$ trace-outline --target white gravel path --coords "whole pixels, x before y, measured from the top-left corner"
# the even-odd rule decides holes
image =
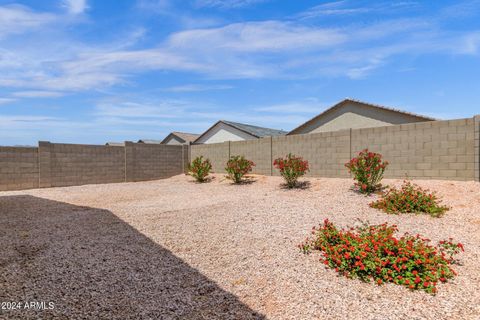
[[[440,219],[422,215],[388,215],[367,206],[376,196],[366,197],[348,190],[353,181],[346,179],[309,178],[310,186],[303,190],[287,190],[280,187],[280,177],[254,176],[252,184],[232,185],[219,174],[210,183],[196,184],[190,177],[179,175],[169,179],[149,182],[95,185],[10,192],[0,192],[0,243],[3,249],[0,258],[0,301],[53,301],[56,309],[43,311],[23,310],[0,311],[0,318],[83,319],[362,319],[480,319],[480,184],[474,182],[414,181],[422,186],[437,191],[453,209]],[[419,233],[435,241],[451,237],[464,244],[466,252],[459,256],[462,265],[454,267],[459,274],[453,281],[438,286],[439,293],[435,296],[391,284],[380,286],[338,276],[318,262],[319,254],[302,255],[296,246],[305,238],[312,226],[321,222],[326,218],[341,226],[354,225],[360,219],[375,223],[389,222],[397,224],[402,232]],[[384,183],[397,184],[401,181],[389,180]]]

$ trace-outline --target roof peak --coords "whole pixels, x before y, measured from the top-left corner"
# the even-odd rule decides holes
[[[170,133],[177,133],[186,134],[197,135],[199,134],[189,132],[181,131],[173,131]]]
[[[273,136],[286,135],[287,131],[259,126],[247,124],[226,120],[219,120],[209,128],[198,137],[194,142],[198,141],[209,131],[220,123],[230,126],[234,128],[250,135],[257,138],[261,138],[269,136]]]
[[[395,107],[391,107],[383,105],[373,103],[364,101],[357,99],[348,97],[329,108],[324,111],[324,112],[329,110],[345,102],[351,102],[358,103],[366,105],[383,109],[387,110],[401,113],[406,114],[411,116],[423,118],[427,120],[438,120],[438,119],[431,117],[407,111],[402,110]]]
[[[352,98],[344,98],[344,99],[329,107],[320,113],[304,123],[290,131],[288,134],[291,134],[301,128],[308,124],[313,122],[332,110],[340,107],[346,103],[354,103],[364,105],[370,107],[376,108],[399,113],[410,116],[410,117],[414,117],[422,119],[426,121],[433,121],[437,119],[431,117],[425,116],[402,110],[377,104],[367,102]]]

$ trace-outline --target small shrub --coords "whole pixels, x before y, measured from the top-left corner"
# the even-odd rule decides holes
[[[288,187],[291,188],[296,187],[298,178],[306,174],[309,170],[309,166],[308,161],[304,160],[300,157],[297,157],[290,153],[284,158],[279,158],[274,161],[273,165],[279,170],[281,175],[285,180]]]
[[[441,242],[436,246],[429,245],[429,240],[416,236],[405,234],[400,238],[395,238],[394,233],[398,231],[395,225],[382,224],[378,225],[364,225],[356,228],[340,229],[326,219],[318,228],[313,227],[312,234],[313,238],[309,238],[299,246],[304,253],[308,253],[312,250],[321,250],[323,255],[322,261],[325,265],[350,278],[358,278],[367,282],[372,280],[379,285],[385,282],[391,282],[413,289],[420,289],[433,294],[437,291],[436,287],[438,282],[445,282],[457,274],[450,265],[454,263],[453,255],[463,250],[463,244],[455,243],[451,239]]]
[[[369,194],[377,190],[381,187],[380,181],[382,180],[385,169],[388,165],[388,161],[382,161],[382,155],[377,153],[371,152],[366,149],[361,151],[358,156],[352,159],[344,165],[349,169],[349,172],[353,174],[356,181],[355,185],[361,193]]]
[[[247,159],[243,156],[237,156],[231,156],[227,163],[225,170],[227,171],[228,177],[234,181],[234,183],[240,183],[244,175],[252,171],[252,167],[256,165],[251,161]]]
[[[194,159],[191,163],[188,168],[189,172],[188,173],[192,176],[199,182],[205,182],[206,178],[209,174],[212,168],[212,166],[209,160],[210,159],[207,159],[203,160],[203,156],[199,156]]]
[[[401,188],[402,189],[391,188],[377,201],[370,203],[370,206],[374,208],[380,209],[388,213],[394,214],[405,213],[426,213],[435,217],[439,217],[444,214],[445,211],[449,210],[448,206],[441,205],[435,193],[429,193],[428,190],[423,189],[419,186],[405,180]]]

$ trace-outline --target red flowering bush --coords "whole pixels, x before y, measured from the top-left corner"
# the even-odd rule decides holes
[[[369,194],[377,190],[381,186],[380,181],[382,180],[385,169],[388,165],[388,161],[382,161],[382,155],[377,153],[371,152],[366,149],[361,151],[358,156],[352,159],[344,165],[349,169],[349,172],[353,174],[356,181],[355,185],[361,193]]]
[[[207,177],[210,172],[212,168],[212,166],[209,160],[210,159],[207,159],[203,160],[203,156],[198,156],[200,157],[197,157],[189,164],[188,169],[188,174],[189,174],[195,178],[198,182],[205,182]]]
[[[284,158],[278,158],[273,162],[274,167],[278,169],[280,173],[285,180],[288,187],[291,188],[296,187],[298,178],[306,174],[307,171],[309,171],[309,166],[308,161],[304,160],[300,157],[297,157],[290,153]]]
[[[357,278],[368,282],[372,280],[379,285],[385,282],[391,282],[413,289],[420,289],[435,295],[437,282],[445,282],[456,275],[455,271],[450,267],[454,262],[453,255],[463,250],[463,244],[452,242],[452,239],[440,242],[437,246],[430,245],[428,239],[406,234],[399,238],[394,237],[394,233],[398,231],[397,226],[388,224],[374,225],[364,225],[356,228],[340,229],[326,219],[318,228],[312,227],[312,238],[307,238],[305,242],[299,245],[300,249],[305,253],[315,250],[321,250],[324,257],[320,260],[327,266],[334,269],[341,274],[351,278]]]
[[[228,177],[234,181],[234,183],[240,183],[244,175],[252,171],[253,166],[256,166],[252,161],[248,160],[243,156],[237,156],[231,156],[227,163],[225,170],[227,171]]]
[[[380,209],[388,213],[396,214],[403,213],[426,213],[435,217],[440,217],[445,211],[450,210],[448,206],[441,205],[435,193],[429,193],[428,190],[423,189],[419,186],[405,180],[401,188],[402,189],[391,188],[377,201],[370,203],[370,206],[374,208]]]

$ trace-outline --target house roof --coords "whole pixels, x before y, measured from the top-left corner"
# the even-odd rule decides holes
[[[173,132],[173,133],[187,142],[193,142],[194,140],[200,136],[200,134],[189,133],[181,132]]]
[[[200,135],[200,134],[189,133],[183,132],[173,131],[175,132],[172,132],[160,142],[162,143],[166,143],[166,142],[171,136],[175,136],[186,142],[190,143],[196,140]]]
[[[194,142],[198,141],[204,135],[220,123],[222,123],[235,128],[241,131],[251,135],[255,137],[260,138],[270,136],[275,136],[284,135],[288,133],[283,130],[268,128],[258,126],[223,120],[219,120],[213,125],[198,137]]]
[[[123,142],[108,142],[104,145],[111,146],[123,146],[126,144]]]
[[[143,139],[142,139],[141,139],[136,143],[152,144],[161,144],[162,141],[160,140]]]
[[[289,132],[288,131],[288,135],[293,134],[297,131],[306,126],[314,122],[329,112],[339,108],[344,105],[348,103],[354,103],[371,107],[394,112],[410,116],[426,121],[433,121],[438,119],[430,117],[417,114],[401,110],[394,108],[376,104],[366,102],[350,98],[347,98],[327,109],[316,116],[297,127]]]

